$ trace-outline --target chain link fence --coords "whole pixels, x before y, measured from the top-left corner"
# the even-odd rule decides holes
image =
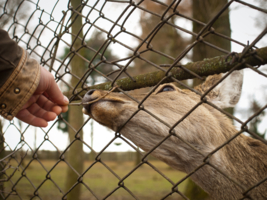
[[[149,1],[114,0],[76,1],[59,0],[55,1],[39,0],[0,0],[0,23],[13,39],[44,67],[52,73],[62,90],[70,99],[70,113],[60,115],[56,121],[50,123],[48,128],[34,128],[16,120],[11,121],[1,120],[1,188],[0,199],[67,199],[81,185],[82,189],[75,199],[191,199],[184,192],[184,183],[198,170],[207,165],[225,176],[220,167],[209,162],[211,156],[234,140],[242,133],[256,138],[266,145],[265,138],[258,135],[259,128],[252,129],[252,123],[264,129],[264,114],[266,110],[266,89],[263,84],[267,77],[265,64],[267,60],[266,55],[266,16],[267,12],[264,1],[244,1],[234,0],[222,3],[205,1],[196,9],[205,11],[197,14],[195,6],[191,1],[170,0],[162,1],[155,0]],[[118,132],[108,132],[110,139],[106,141],[105,129],[97,129],[93,119],[84,114],[84,121],[74,113],[82,113],[81,99],[88,90],[101,88],[108,90],[114,89],[131,98],[135,92],[126,92],[135,89],[150,87],[146,96],[139,102],[138,111],[143,110],[154,118],[158,123],[169,124],[144,108],[144,102],[160,84],[170,82],[194,92],[192,78],[196,79],[194,83],[204,81],[203,77],[218,73],[226,73],[226,75],[199,98],[199,103],[193,106],[181,119],[177,119],[175,125],[170,127],[170,133],[160,143],[156,143],[150,151],[144,152]],[[176,172],[180,178],[169,177],[171,169],[163,171],[162,167],[157,165],[150,155],[173,134],[172,130],[203,104],[208,104],[231,118],[237,129],[236,134],[229,140],[212,150],[207,156],[203,157],[203,163],[187,175]],[[246,68],[245,74],[253,73],[257,85],[263,85],[261,89],[261,103],[253,103],[255,109],[247,114],[223,110],[206,100],[206,95],[236,69]],[[105,155],[114,144],[122,145],[121,151],[125,149],[136,152],[137,164],[129,167],[127,162],[116,161],[121,168],[117,169]],[[248,44],[246,37],[231,35],[229,22],[223,22],[224,18],[238,19],[241,25],[251,11],[255,24],[242,26],[246,28],[240,30],[241,34],[254,29],[252,38]],[[146,186],[150,184],[158,190],[167,182],[167,190],[149,195],[151,191],[147,189],[144,196],[134,189],[131,182],[138,172],[142,174],[142,183]],[[240,183],[228,177],[235,184],[243,190],[243,199],[252,199],[248,193],[265,182],[267,177],[247,188]],[[90,162],[86,161],[82,169],[77,169],[84,164],[84,153],[74,146],[78,146],[93,155]],[[66,186],[69,178],[67,170],[75,174],[75,181]],[[109,173],[108,179],[95,171],[96,167]],[[44,150],[52,150],[51,156],[44,156]],[[99,177],[100,183],[92,182],[94,175]],[[238,54],[231,53],[231,46],[239,50]],[[100,135],[99,143],[93,143],[93,138]],[[213,67],[207,67],[207,62],[215,63]],[[152,170],[155,178],[147,177]],[[210,52],[198,58],[204,51]],[[69,132],[69,142],[65,139]],[[245,11],[236,15],[240,9]],[[92,144],[101,144],[100,148]],[[158,186],[155,179],[160,179]],[[36,141],[34,137],[43,138]],[[126,167],[128,171],[120,172]],[[79,157],[76,161],[70,158]],[[80,122],[74,122],[76,117]],[[35,169],[37,174],[31,174]],[[64,170],[64,176],[59,175]],[[124,126],[131,120],[132,115]],[[90,138],[90,133],[95,135]],[[217,64],[221,61],[223,65]]]

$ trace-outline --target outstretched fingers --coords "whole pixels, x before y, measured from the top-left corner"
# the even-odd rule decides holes
[[[54,112],[57,116],[58,115],[62,112],[62,110],[61,106],[57,105],[52,102],[46,97],[43,95],[41,95],[36,102],[37,105],[41,108],[43,108],[43,110]],[[36,111],[35,109],[34,111]]]
[[[53,120],[62,112],[66,112],[67,110],[67,106],[59,106],[55,104],[48,99],[44,96],[40,95],[36,101],[37,102],[30,102],[27,107],[21,110],[16,116],[19,119],[25,122],[34,126],[46,127],[48,124],[48,122]]]
[[[56,104],[49,99],[43,95],[41,95],[37,102],[38,105],[48,111],[52,111],[53,112],[57,114],[55,115],[58,115],[63,112],[63,113],[68,111],[68,105],[60,105]]]
[[[15,116],[19,119],[24,122],[32,125],[38,127],[46,127],[48,124],[48,122],[44,119],[37,117],[31,113],[26,109],[22,109],[24,110],[19,111],[19,113]]]

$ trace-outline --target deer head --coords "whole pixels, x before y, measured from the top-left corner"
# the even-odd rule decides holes
[[[163,160],[175,168],[188,173],[203,161],[203,157],[227,140],[235,131],[235,129],[227,117],[212,107],[204,103],[191,112],[188,117],[182,119],[190,110],[199,103],[201,96],[189,90],[181,90],[173,84],[163,84],[156,89],[144,102],[141,106],[139,104],[147,95],[143,94],[134,95],[132,99],[121,93],[111,93],[107,95],[107,91],[97,90],[91,90],[87,92],[83,99],[84,107],[83,112],[89,115],[95,120],[101,124],[115,131],[119,131],[123,135],[145,151],[149,151],[153,148],[169,134],[173,134],[157,148],[151,154]],[[233,106],[238,102],[241,92],[243,75],[241,71],[236,71],[229,77],[213,89],[207,96],[207,100],[221,108]],[[222,75],[215,75],[207,78],[206,82],[196,88],[196,90],[202,93],[208,89],[220,79]],[[86,105],[86,103],[95,100],[102,96],[106,96],[95,103]],[[169,129],[181,119],[183,120],[176,125],[173,130]]]

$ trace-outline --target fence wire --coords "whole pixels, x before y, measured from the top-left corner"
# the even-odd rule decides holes
[[[205,20],[201,17],[193,14],[191,1],[170,0],[164,1],[157,0],[147,1],[109,0],[81,1],[74,7],[70,1],[62,0],[53,1],[41,0],[8,0],[0,2],[0,24],[18,44],[27,50],[31,56],[52,73],[61,88],[69,98],[71,107],[81,100],[86,91],[104,82],[109,82],[109,89],[116,85],[118,91],[133,99],[131,92],[125,92],[133,88],[120,84],[119,79],[132,80],[134,89],[153,86],[141,101],[137,101],[139,109],[124,123],[126,127],[133,116],[141,110],[152,116],[159,123],[163,123],[169,127],[169,134],[149,151],[145,153],[118,132],[110,133],[113,137],[100,151],[94,150],[93,143],[86,139],[81,134],[89,134],[88,125],[94,120],[84,115],[84,122],[78,127],[72,124],[66,115],[62,114],[53,122],[49,124],[49,128],[33,128],[16,120],[1,122],[2,131],[1,138],[1,180],[2,190],[0,194],[1,199],[48,199],[41,191],[47,182],[52,183],[50,190],[45,193],[57,194],[55,198],[67,199],[68,195],[79,185],[83,185],[83,192],[87,196],[82,199],[119,199],[116,192],[122,189],[128,195],[127,199],[144,199],[131,186],[127,180],[132,176],[143,166],[147,166],[161,177],[170,185],[169,190],[160,196],[154,196],[153,199],[189,199],[180,188],[187,179],[203,167],[208,165],[242,189],[243,193],[243,199],[254,199],[249,196],[249,192],[266,181],[267,177],[263,177],[261,181],[248,188],[223,172],[218,166],[210,162],[210,157],[243,133],[252,136],[267,145],[267,142],[254,131],[248,128],[250,123],[265,112],[267,105],[260,106],[245,119],[241,115],[237,116],[227,111],[221,109],[207,100],[206,95],[236,69],[245,68],[256,73],[259,78],[267,78],[264,60],[257,52],[264,43],[263,39],[267,33],[266,23],[256,29],[256,37],[249,43],[238,38],[234,38],[216,26],[216,22],[229,12],[234,13],[240,8],[244,8],[249,12],[255,13],[260,18],[266,18],[267,10],[259,2],[232,0],[224,4],[212,14],[208,4],[204,5],[210,17]],[[233,120],[238,129],[233,137],[216,148],[203,158],[203,163],[179,180],[171,178],[159,168],[154,165],[149,156],[154,151],[169,138],[173,136],[183,140],[173,132],[176,127],[202,104],[207,104],[223,113]],[[195,105],[180,119],[171,127],[167,121],[162,120],[144,106],[144,102],[159,85],[166,82],[173,82],[190,90],[196,92],[189,83],[181,80],[194,77],[199,80],[204,80],[203,76],[197,71],[191,70],[182,65],[191,61],[194,49],[199,44],[211,49],[216,55],[210,54],[211,58],[217,55],[223,55],[234,60],[234,64],[227,70],[221,68],[219,72],[227,72],[223,78],[199,98],[199,103]],[[121,175],[118,171],[113,169],[103,157],[109,148],[118,140],[124,143],[141,156],[138,164],[125,174]],[[99,194],[90,183],[87,174],[92,173],[94,166],[99,164],[105,170],[109,171],[115,183],[108,193]],[[93,161],[83,168],[83,172],[78,172],[75,165],[66,157],[76,143],[82,143],[88,151],[95,152]],[[64,187],[58,177],[53,171],[63,165],[77,175],[76,182],[69,188]],[[159,71],[164,74],[157,80],[146,85],[136,85],[138,74]],[[43,146],[48,143],[56,153],[56,157],[47,164],[42,157],[41,151]],[[75,133],[70,136],[68,145],[62,146],[61,141],[55,140],[53,136],[64,129]],[[37,163],[40,171],[45,174],[41,182],[28,174],[32,167],[33,163]],[[239,55],[232,53],[224,45],[217,45],[216,40],[222,40],[240,49]],[[42,142],[33,145],[33,139],[29,137],[34,130],[43,136]],[[187,76],[179,77],[171,71],[178,66],[179,70],[186,71]],[[26,197],[20,186],[24,184],[31,188]],[[82,60],[82,65],[76,66],[79,70],[74,71],[75,58]],[[251,63],[243,58],[247,56],[252,56],[256,64]],[[170,38],[174,36],[175,40],[166,40],[160,36],[169,31],[165,36]],[[74,31],[74,26],[80,19],[82,23]],[[201,28],[197,31],[192,28],[193,23]],[[197,152],[203,153],[194,146],[187,144]],[[241,23],[245,23],[241,18],[245,16],[238,16]],[[247,26],[244,32],[254,28]],[[94,135],[103,133],[95,130]],[[219,71],[209,71],[211,75]],[[146,183],[146,174],[142,174]],[[102,178],[103,185],[107,180]],[[146,19],[152,20],[146,23]],[[12,137],[11,140],[4,139]]]

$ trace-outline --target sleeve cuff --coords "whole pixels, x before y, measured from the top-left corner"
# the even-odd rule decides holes
[[[24,49],[19,63],[8,79],[0,89],[0,115],[9,120],[12,120],[21,109],[23,106],[30,98],[35,91],[38,86],[40,78],[40,65],[36,60],[28,58],[27,52]]]

